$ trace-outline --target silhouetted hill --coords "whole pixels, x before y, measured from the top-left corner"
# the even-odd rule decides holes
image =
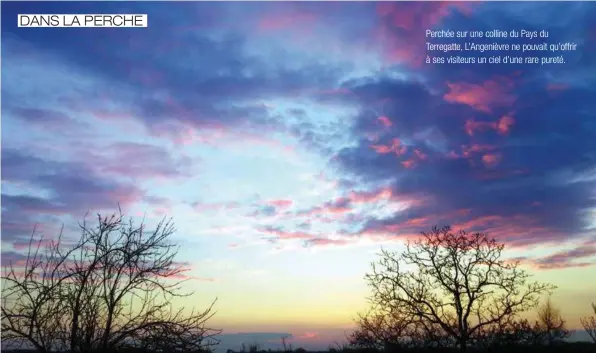
[[[596,353],[596,344],[588,342],[571,342],[548,346],[541,345],[531,346],[527,345],[509,346],[504,346],[488,349],[479,349],[469,348],[468,353],[567,353]],[[414,353],[455,353],[459,352],[458,348],[403,348],[387,349],[382,351],[371,349],[348,349],[350,348],[313,351],[308,351],[300,347],[293,350],[255,350],[254,346],[243,349],[235,350],[227,350],[227,353],[325,353],[399,353],[403,352]],[[147,350],[139,349],[127,348],[112,352],[84,352],[87,353],[156,353]],[[3,352],[10,353],[31,353],[36,351],[30,350],[20,349],[22,350],[3,350]],[[180,351],[180,353],[200,353],[195,351]]]

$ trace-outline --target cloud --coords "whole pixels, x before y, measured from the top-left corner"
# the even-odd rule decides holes
[[[307,209],[299,210],[294,215],[298,217],[306,217],[311,220],[322,220],[355,219],[358,217],[358,213],[364,212],[367,208],[373,208],[381,204],[399,203],[411,206],[423,201],[421,199],[405,198],[396,194],[389,188],[382,187],[378,187],[367,190],[350,190],[344,195]]]
[[[580,214],[594,205],[589,182],[573,182],[555,178],[558,173],[565,170],[575,174],[590,173],[590,162],[596,147],[586,132],[594,129],[593,123],[580,118],[591,103],[568,96],[552,102],[547,110],[544,106],[510,105],[505,108],[516,113],[516,126],[511,130],[512,120],[508,114],[488,126],[493,130],[508,131],[508,135],[490,134],[476,125],[466,133],[460,127],[464,122],[453,113],[460,109],[441,105],[441,97],[424,90],[418,83],[390,82],[386,80],[376,83],[377,94],[362,102],[364,106],[381,97],[393,96],[390,101],[396,101],[394,110],[386,113],[393,116],[395,128],[379,131],[374,121],[364,114],[359,116],[353,132],[356,138],[376,130],[380,140],[387,138],[406,142],[411,150],[420,150],[428,158],[423,163],[413,154],[402,157],[392,153],[379,153],[370,147],[369,142],[361,137],[359,146],[346,148],[337,155],[335,161],[338,169],[370,183],[390,182],[394,191],[405,196],[417,194],[428,194],[437,202],[414,211],[422,216],[446,212],[449,208],[472,209],[476,217],[497,215],[506,218],[514,217],[518,214],[525,214],[543,227],[545,234],[536,236],[548,237],[549,232],[560,234],[580,231],[587,224]],[[416,132],[434,128],[442,139],[412,139]],[[493,170],[493,178],[482,177],[486,166]],[[575,89],[576,95],[585,96],[591,89]],[[544,204],[539,210],[530,206],[535,200]],[[572,129],[568,124],[570,115],[575,116]],[[372,90],[370,84],[354,88]],[[418,99],[428,103],[424,107],[417,104]],[[545,92],[524,87],[527,92]],[[478,109],[474,106],[470,106],[469,114]],[[407,101],[410,105],[396,104]],[[409,84],[410,90],[401,88]],[[431,109],[440,105],[443,109]]]
[[[515,102],[516,98],[512,93],[515,82],[508,78],[504,77],[497,77],[497,78],[479,83],[458,82],[454,83],[447,82],[448,91],[443,97],[447,102],[467,105],[478,111],[486,113],[491,113],[495,107],[509,107]]]
[[[144,195],[144,191],[130,184],[120,183],[114,179],[102,177],[93,172],[87,165],[75,163],[42,160],[35,156],[27,155],[11,150],[3,150],[4,156],[2,160],[2,167],[6,172],[2,176],[3,181],[26,183],[34,187],[50,190],[53,195],[47,202],[40,198],[12,196],[7,196],[7,204],[27,208],[33,207],[38,211],[48,207],[50,203],[54,203],[58,210],[69,212],[91,202],[98,208],[111,207],[119,200],[125,205],[139,199]],[[16,172],[10,172],[11,168]]]
[[[17,117],[34,126],[38,126],[49,127],[56,130],[67,125],[71,125],[73,122],[72,118],[60,111],[48,110],[37,108],[26,108],[22,107],[12,109],[12,113]]]
[[[291,239],[322,244],[343,244],[343,237],[410,237],[426,226],[445,223],[492,231],[515,245],[548,242],[584,232],[590,221],[584,214],[594,208],[595,126],[590,112],[594,111],[594,52],[587,44],[565,55],[569,64],[548,66],[468,65],[422,65],[426,29],[545,29],[551,33],[549,40],[583,42],[592,25],[587,20],[595,11],[590,5],[552,4],[545,13],[521,4],[440,3],[268,4],[241,5],[180,3],[176,4],[131,4],[129,10],[150,15],[152,25],[144,31],[68,31],[69,42],[63,40],[58,28],[55,36],[16,27],[16,14],[25,11],[16,3],[3,8],[3,124],[3,230],[12,240],[36,223],[56,222],[88,210],[115,206],[117,202],[171,211],[177,202],[171,190],[193,190],[177,196],[197,211],[220,217],[212,211],[248,210],[251,224],[272,239]],[[277,191],[251,202],[234,199],[236,191],[201,186],[224,179],[223,173],[207,181],[197,174],[220,167],[233,168],[232,155],[249,150],[261,156],[273,151],[306,168],[334,175],[306,196],[285,195],[284,180],[276,180]],[[37,3],[40,12],[110,11],[120,5],[63,3],[59,8]],[[201,184],[196,193],[211,193],[197,201],[194,187]]]
[[[319,335],[319,333],[317,332],[305,332],[305,333],[297,337],[299,339],[313,339],[318,337]]]
[[[86,154],[85,159],[94,161],[89,164],[90,168],[95,170],[97,174],[128,178],[133,180],[162,179],[171,180],[190,176],[195,162],[187,156],[176,156],[165,148],[145,143],[123,142],[117,142],[90,150],[81,151],[80,156]]]
[[[313,235],[305,232],[300,232],[288,231],[278,227],[269,226],[265,226],[258,229],[261,233],[263,233],[269,236],[264,238],[270,241],[275,242],[281,240],[307,240],[313,238]]]
[[[11,265],[15,267],[24,267],[26,263],[27,256],[23,254],[13,251],[4,251],[2,252],[1,263],[2,267],[10,266]]]
[[[129,32],[124,36],[103,35],[93,32],[72,32],[71,39],[77,50],[59,40],[21,31],[7,24],[3,25],[9,39],[3,40],[7,55],[7,65],[15,67],[21,58],[31,58],[31,50],[37,55],[51,57],[53,63],[68,64],[72,72],[84,72],[88,80],[93,77],[97,83],[94,91],[81,96],[75,89],[62,95],[61,100],[69,102],[69,109],[78,113],[91,114],[105,121],[133,120],[142,123],[149,131],[151,135],[182,143],[204,132],[240,129],[246,134],[266,127],[283,128],[284,124],[271,114],[261,101],[303,96],[307,97],[314,88],[333,89],[345,69],[337,66],[324,65],[311,61],[284,64],[284,61],[271,62],[269,57],[245,50],[250,38],[245,34],[228,32],[219,37],[176,29],[160,7],[133,5],[151,16],[153,25],[143,33]],[[170,7],[170,12],[179,14],[182,22],[204,5],[198,4],[181,4]],[[4,80],[9,92],[17,84],[18,78],[12,75]],[[24,118],[31,119],[39,115],[31,109],[22,109]],[[37,84],[47,77],[33,77],[25,83],[29,87]],[[198,18],[193,17],[195,22],[210,22],[203,15]],[[28,50],[20,50],[24,43],[30,46]],[[10,7],[6,10],[13,13],[17,7]],[[223,15],[230,14],[222,9],[217,9]],[[72,5],[62,5],[66,9]],[[205,14],[211,11],[198,11]]]
[[[587,242],[587,243],[572,249],[559,251],[545,257],[533,258],[522,257],[517,259],[524,263],[539,269],[560,269],[576,267],[587,267],[596,265],[596,247],[593,242]]]
[[[375,4],[379,21],[374,38],[381,46],[385,60],[392,64],[398,63],[416,67],[421,66],[426,55],[425,48],[425,31],[438,25],[455,11],[469,15],[474,5],[469,3],[455,2],[420,3],[402,3],[380,2]]]
[[[545,68],[540,72],[528,66],[521,68],[495,66],[480,70],[467,70],[438,65],[432,68],[420,68],[417,75],[375,76],[345,82],[344,86],[357,94],[357,100],[350,99],[361,107],[351,131],[355,144],[339,151],[331,161],[339,173],[367,185],[388,182],[393,193],[416,199],[416,195],[427,195],[432,202],[400,210],[393,215],[373,216],[361,226],[361,235],[381,232],[408,235],[435,224],[453,224],[491,232],[512,244],[525,245],[557,241],[584,232],[590,221],[584,215],[596,206],[592,177],[596,146],[590,136],[596,127],[588,117],[595,105],[588,97],[594,93],[594,78],[585,79],[575,75],[591,64],[583,62],[559,68]],[[547,88],[548,78],[560,69],[573,79],[554,97]],[[496,20],[492,17],[477,18],[472,12],[470,21],[478,23],[479,29]],[[378,122],[379,115],[370,113],[380,107],[392,123],[389,127]],[[453,209],[468,209],[470,213],[460,216],[448,216]],[[410,219],[426,220],[413,228],[406,223]],[[440,20],[446,25],[456,24],[457,16]],[[401,27],[410,28],[410,23],[397,21]],[[504,28],[512,27],[514,23],[503,21]],[[397,153],[398,147],[404,147],[405,153]]]
[[[305,210],[297,212],[297,216],[314,217],[324,215],[328,216],[335,215],[341,215],[352,211],[351,204],[351,200],[347,198],[338,198],[338,199],[331,201],[326,202],[322,205],[318,206]]]
[[[381,124],[386,127],[390,127],[392,124],[391,120],[388,117],[384,116],[380,116],[378,119]]]
[[[34,228],[26,229],[37,222],[33,220],[38,216],[48,216],[55,223],[57,219],[50,216],[68,215],[78,219],[83,216],[86,212],[113,209],[119,204],[124,208],[140,200],[145,196],[146,192],[135,185],[97,174],[89,165],[73,162],[64,162],[42,159],[38,156],[26,154],[6,147],[2,152],[2,183],[12,183],[16,185],[22,185],[22,190],[38,190],[48,196],[2,193],[3,217],[2,227],[3,241],[9,241],[29,234]]]
[[[501,154],[497,153],[493,153],[491,154],[486,154],[482,156],[482,161],[487,168],[493,168],[497,166],[501,160],[502,156]]]
[[[293,201],[291,200],[283,199],[279,199],[277,200],[270,200],[266,202],[268,205],[283,209],[285,209],[290,207],[293,205]]]

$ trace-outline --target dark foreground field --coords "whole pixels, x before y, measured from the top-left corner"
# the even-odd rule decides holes
[[[469,348],[468,353],[476,352],[480,353],[484,352],[499,353],[596,353],[596,344],[585,342],[575,342],[571,343],[564,343],[548,346],[541,345],[531,346],[527,345],[495,347],[488,349],[479,349]],[[388,353],[408,352],[413,353],[455,353],[459,352],[459,348],[401,348],[397,347],[383,350],[361,349],[332,349],[325,351],[309,351],[299,348],[292,351],[274,350],[228,350],[227,353],[326,353],[379,353],[383,352]],[[81,352],[84,353],[157,353],[155,352],[138,349],[121,349],[121,350],[106,352],[97,351],[91,352]],[[2,350],[8,353],[30,353],[34,350]],[[206,353],[198,351],[172,351],[171,353],[177,352],[182,353]],[[161,352],[165,353],[171,352]]]
[[[585,342],[575,342],[573,343],[565,343],[549,346],[526,346],[528,345],[495,347],[486,349],[480,349],[468,348],[467,352],[471,353],[475,352],[480,353],[486,352],[497,353],[583,353],[596,353],[596,344]],[[292,352],[296,353],[382,353],[380,352],[391,353],[405,352],[414,353],[456,353],[460,352],[459,348],[401,348],[397,347],[383,350],[363,349],[343,349],[339,350],[333,349],[325,351],[309,351],[299,348]],[[277,351],[270,350],[266,351],[258,351],[252,353],[281,353],[285,351]],[[241,351],[228,350],[228,353],[241,353]]]

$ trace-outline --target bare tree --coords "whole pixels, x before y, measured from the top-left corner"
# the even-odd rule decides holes
[[[151,231],[147,231],[143,222],[137,226],[131,221],[125,221],[121,213],[110,217],[98,215],[96,227],[90,227],[85,221],[80,226],[82,233],[80,241],[70,245],[64,244],[59,240],[46,247],[44,256],[40,255],[39,246],[33,251],[31,242],[24,273],[19,272],[12,263],[2,281],[8,284],[3,292],[2,323],[3,339],[21,343],[26,342],[42,352],[58,351],[67,349],[73,352],[110,351],[120,347],[138,347],[155,350],[181,351],[186,350],[203,350],[218,342],[213,337],[221,331],[208,328],[205,323],[214,315],[213,304],[203,311],[173,307],[173,299],[191,295],[184,292],[182,285],[186,281],[184,264],[176,262],[177,248],[167,240],[175,231],[172,221],[164,219]]]
[[[549,295],[546,302],[538,308],[538,314],[537,331],[541,333],[546,344],[553,344],[561,341],[569,337],[570,333],[565,326],[565,322],[562,317],[559,309],[554,306]]]
[[[293,348],[291,343],[288,344],[289,335],[285,335],[281,337],[282,351],[285,352],[289,352],[293,351]]]
[[[476,335],[484,328],[501,325],[511,320],[517,315],[536,306],[540,295],[555,288],[549,285],[528,281],[529,275],[518,267],[518,263],[508,262],[501,258],[504,246],[482,233],[469,234],[464,231],[453,233],[450,227],[436,228],[429,232],[423,232],[419,240],[407,243],[405,252],[399,254],[382,250],[379,261],[372,263],[372,271],[365,276],[372,291],[371,301],[377,306],[400,311],[417,320],[420,325],[438,328],[455,341],[461,351],[465,351]]]
[[[592,303],[592,309],[594,312],[594,316],[589,316],[581,318],[581,322],[583,327],[590,337],[595,344],[596,342],[596,303]]]
[[[12,263],[3,269],[2,283],[3,285],[1,314],[2,342],[14,348],[23,348],[29,345],[41,352],[47,352],[65,349],[63,332],[59,330],[66,318],[65,314],[68,310],[66,304],[62,299],[62,289],[71,278],[61,271],[73,252],[77,251],[78,245],[73,246],[70,250],[65,250],[60,246],[62,237],[61,232],[56,242],[51,242],[41,250],[42,238],[38,242],[34,242],[35,229],[30,238],[28,251],[24,263],[17,266]]]

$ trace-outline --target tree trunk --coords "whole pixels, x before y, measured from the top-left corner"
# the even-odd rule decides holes
[[[460,339],[458,343],[459,345],[459,351],[463,353],[467,352],[467,340],[462,338],[463,339]]]

